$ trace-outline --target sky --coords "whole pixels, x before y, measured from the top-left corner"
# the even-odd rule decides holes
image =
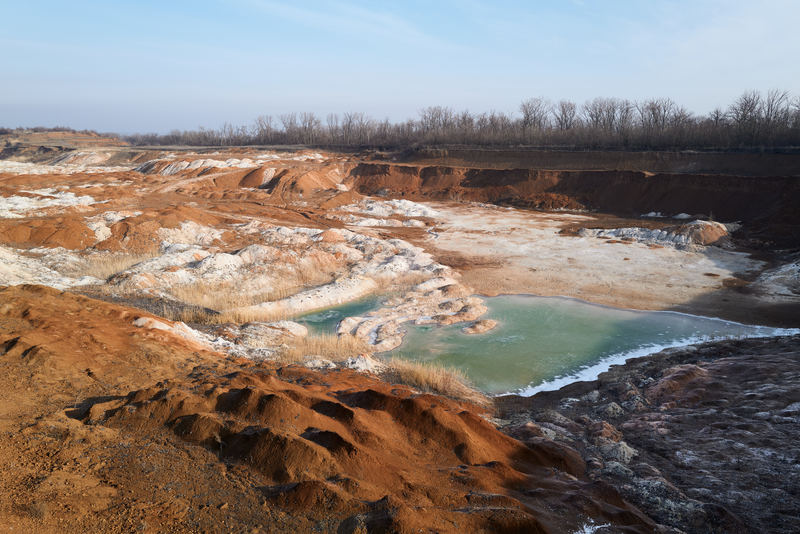
[[[779,88],[800,95],[800,0],[522,0],[292,1],[274,0],[114,1],[104,0],[38,1],[0,0],[0,126],[59,125],[123,133],[154,132],[249,123],[257,116],[309,110],[322,117],[331,112],[363,111],[378,119],[403,120],[416,117],[423,106],[444,105],[459,110],[517,112],[520,101],[535,96],[584,102],[597,96],[636,99],[667,96],[699,115],[728,104],[745,90]]]

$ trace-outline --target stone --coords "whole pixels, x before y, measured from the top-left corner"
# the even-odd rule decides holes
[[[615,402],[611,402],[607,404],[603,410],[603,413],[608,417],[613,418],[617,418],[623,416],[625,412],[620,405]]]
[[[599,448],[604,457],[618,461],[625,464],[629,463],[632,458],[638,454],[636,450],[628,445],[624,441],[616,442],[600,439],[601,443]]]
[[[622,439],[622,433],[612,425],[605,421],[601,421],[593,424],[590,428],[591,435],[595,440],[599,439],[603,439],[611,441],[618,442]]]

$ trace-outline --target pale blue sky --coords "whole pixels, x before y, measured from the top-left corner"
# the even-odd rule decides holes
[[[250,122],[256,115],[300,111],[329,112],[364,111],[378,118],[405,119],[426,105],[447,105],[457,109],[515,111],[522,99],[533,96],[583,101],[596,96],[615,96],[632,99],[669,96],[698,114],[728,103],[744,90],[778,88],[800,94],[800,1],[790,0],[606,0],[491,1],[461,0],[391,2],[347,0],[337,2],[265,0],[191,1],[73,1],[0,0],[0,126],[59,125],[118,132],[159,131]]]

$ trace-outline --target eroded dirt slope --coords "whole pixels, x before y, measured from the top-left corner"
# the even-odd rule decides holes
[[[743,221],[749,224],[750,234],[765,246],[797,246],[800,241],[800,215],[795,207],[800,203],[800,178],[775,176],[750,177],[746,176],[687,174],[656,174],[645,171],[623,171],[613,170],[579,171],[527,169],[484,169],[480,168],[362,163],[352,170],[358,192],[369,195],[380,194],[418,199],[456,200],[497,203],[540,209],[594,210],[634,217],[651,212],[670,214],[683,213],[713,217],[726,221]]]
[[[442,532],[570,532],[592,522],[627,526],[631,532],[649,532],[655,525],[609,488],[585,478],[585,464],[574,451],[546,439],[524,445],[494,429],[475,407],[395,386],[349,371],[322,373],[294,367],[276,368],[210,353],[171,332],[134,326],[144,312],[38,286],[0,288],[0,381],[1,457],[6,468],[0,477],[4,499],[0,505],[3,523],[9,527],[50,532],[95,532],[232,530],[353,532],[362,530],[407,532],[420,528]]]

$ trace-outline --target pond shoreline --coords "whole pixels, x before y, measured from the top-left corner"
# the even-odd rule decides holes
[[[458,325],[440,326],[421,326],[405,322],[403,342],[396,350],[382,354],[413,359],[467,370],[479,389],[493,396],[508,393],[531,395],[539,391],[556,389],[570,382],[593,379],[612,365],[624,363],[628,358],[645,356],[662,350],[708,342],[744,338],[761,338],[800,333],[800,329],[785,329],[759,325],[750,325],[719,318],[702,316],[669,310],[649,311],[622,309],[584,301],[571,297],[542,297],[516,294],[485,298],[489,311],[483,317],[498,320],[498,327],[483,334],[463,334]],[[538,362],[541,358],[541,343],[547,343],[547,357],[558,371],[523,384],[505,388],[483,379],[481,370],[497,376],[500,359],[517,358],[508,365],[514,365],[517,373],[526,373],[524,358],[527,353]],[[515,305],[532,306],[536,313],[526,320],[516,317]],[[469,354],[479,360],[493,354],[490,364],[466,362],[461,354]],[[562,360],[575,360],[571,367],[562,365]],[[581,342],[575,332],[588,337],[587,341]]]

